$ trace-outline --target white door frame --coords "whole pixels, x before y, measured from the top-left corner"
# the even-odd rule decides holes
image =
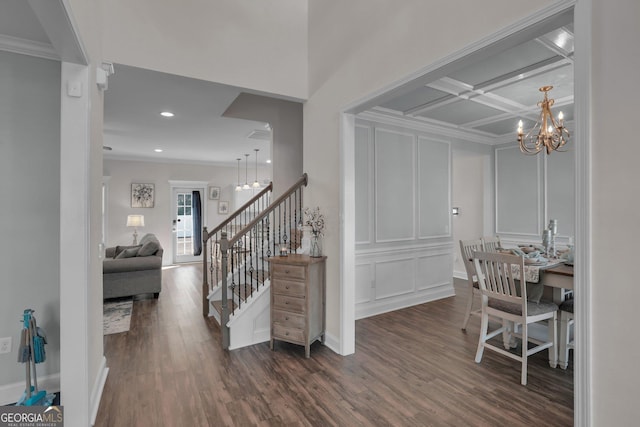
[[[591,137],[588,122],[591,107],[590,90],[591,75],[590,70],[591,23],[592,9],[591,0],[560,0],[555,3],[486,38],[481,40],[414,73],[342,108],[340,122],[341,172],[341,220],[340,310],[341,322],[340,353],[344,355],[355,352],[355,252],[355,225],[354,178],[355,115],[381,102],[381,99],[399,88],[410,84],[468,55],[477,54],[496,42],[513,36],[549,18],[574,8],[575,39],[574,86],[575,121],[576,125],[575,140],[580,142],[576,147],[575,221],[577,242],[576,251],[576,305],[576,343],[574,377],[574,425],[591,426],[592,393],[590,389],[591,381],[590,304],[591,286],[589,269],[591,254],[590,227],[591,183],[590,155]]]
[[[169,200],[171,200],[169,208],[169,219],[168,224],[172,227],[172,223],[175,218],[173,194],[176,189],[181,189],[186,188],[201,191],[202,199],[201,197],[202,217],[202,227],[207,226],[207,203],[208,197],[207,190],[208,182],[204,181],[193,181],[171,180],[169,182]],[[176,240],[173,232],[171,233],[172,243],[172,262],[176,265]],[[202,260],[202,255],[194,258],[193,262],[200,261]]]

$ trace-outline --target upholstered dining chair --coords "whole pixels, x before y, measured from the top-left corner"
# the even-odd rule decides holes
[[[460,249],[466,272],[468,285],[467,288],[468,294],[468,299],[466,311],[462,326],[465,331],[471,314],[480,314],[480,309],[473,311],[473,302],[476,294],[480,295],[479,287],[476,276],[475,269],[473,262],[473,256],[474,252],[482,250],[482,240],[460,240]]]
[[[499,248],[502,248],[500,238],[499,236],[488,236],[482,238],[483,250],[483,251],[490,252],[497,252]]]
[[[554,303],[542,301],[538,303],[528,302],[526,290],[526,281],[524,277],[520,280],[514,279],[513,274],[514,267],[524,271],[524,258],[516,255],[486,252],[474,252],[474,264],[482,297],[481,329],[475,361],[480,364],[485,348],[496,352],[521,362],[521,385],[527,385],[527,363],[528,357],[543,350],[548,349],[550,367],[557,367],[557,342],[556,323],[558,306]],[[520,355],[511,352],[489,342],[490,339],[505,332],[521,338],[522,350]],[[547,320],[548,341],[541,341],[531,338],[528,334],[528,324]],[[501,327],[489,332],[489,315],[503,320]],[[521,332],[517,335],[510,330],[513,324],[521,324]],[[528,342],[535,343],[534,347],[528,349]]]
[[[571,298],[561,303],[559,307],[560,313],[560,323],[559,352],[558,363],[560,368],[566,369],[568,365],[569,355],[569,350],[574,348],[574,340],[570,339],[570,329],[573,324],[574,326],[574,300]]]

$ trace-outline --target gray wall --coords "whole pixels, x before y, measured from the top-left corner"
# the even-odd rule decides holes
[[[25,376],[24,365],[16,363],[22,312],[25,308],[34,308],[37,321],[48,332],[47,361],[38,365],[38,377],[57,374],[60,369],[59,233],[60,213],[60,62],[4,52],[0,52],[0,149],[0,242],[0,270],[2,274],[0,281],[0,337],[13,337],[12,353],[0,355],[0,387],[24,381]]]
[[[262,96],[245,93],[241,93],[225,112],[222,116],[266,122],[270,124],[273,130],[272,151],[272,172],[274,187],[274,197],[279,196],[299,179],[303,172],[302,163],[302,140],[303,136],[302,111],[302,103],[288,101]]]
[[[237,179],[237,167],[208,166],[199,164],[161,163],[108,159],[104,159],[103,174],[108,177],[107,224],[107,247],[132,243],[133,229],[126,227],[127,214],[144,214],[146,226],[138,230],[139,239],[146,233],[155,233],[164,247],[163,265],[173,264],[173,237],[171,220],[174,218],[170,191],[170,180],[183,181],[198,181],[207,182],[208,186],[216,186],[221,188],[220,200],[209,200],[208,195],[204,195],[202,201],[208,215],[202,222],[211,230],[229,217],[218,213],[218,201],[228,201],[231,211],[234,209],[235,186]],[[131,185],[135,182],[153,183],[155,187],[155,202],[153,208],[131,208]],[[266,168],[259,168],[259,181],[270,180],[269,172]],[[250,173],[253,177],[255,168]]]

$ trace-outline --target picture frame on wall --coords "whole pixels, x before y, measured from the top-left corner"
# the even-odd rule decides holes
[[[155,190],[155,185],[148,183],[131,183],[131,208],[154,208]]]
[[[216,186],[210,186],[209,189],[209,199],[212,200],[219,200],[220,196],[220,187]]]
[[[225,215],[229,213],[229,202],[227,201],[220,201],[218,205],[218,214],[220,214]]]

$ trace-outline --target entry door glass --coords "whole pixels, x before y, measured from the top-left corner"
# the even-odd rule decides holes
[[[194,216],[192,194],[195,189],[177,188],[173,190],[174,213],[174,262],[177,263],[191,262],[200,260],[201,256],[194,256],[194,248],[193,241],[194,237],[193,226],[193,214]]]

